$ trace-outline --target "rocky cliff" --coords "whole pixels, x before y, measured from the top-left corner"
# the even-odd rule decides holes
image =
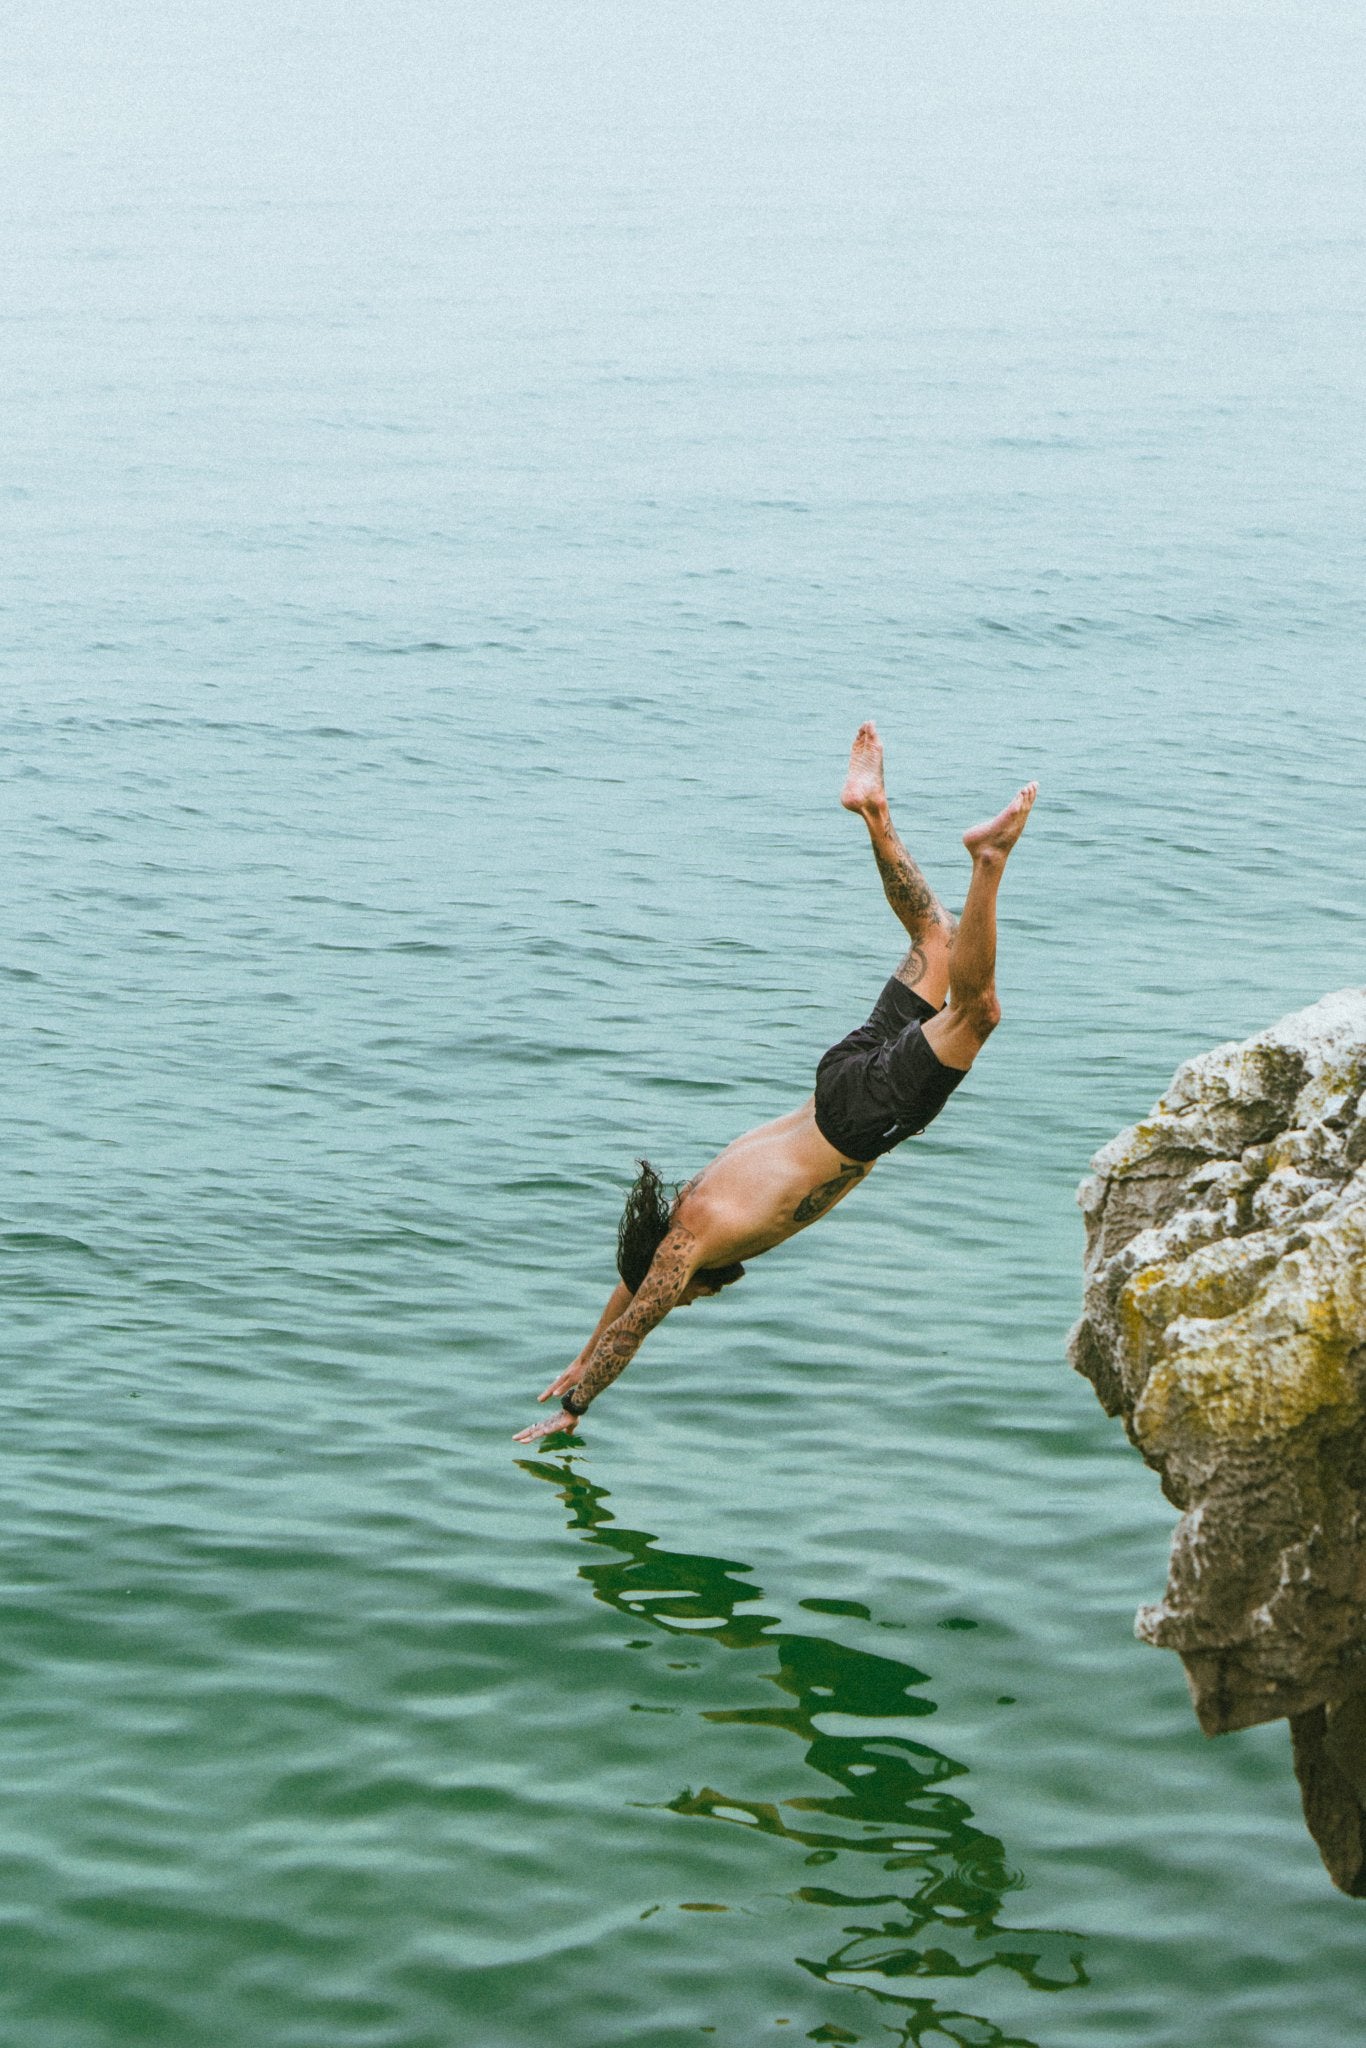
[[[1138,1635],[1182,1655],[1201,1725],[1211,1735],[1283,1716],[1290,1719],[1307,1820],[1336,1884],[1366,1897],[1366,1099],[1366,989],[1344,989],[1249,1039],[1221,1046],[1184,1064],[1151,1115],[1103,1147],[1079,1193],[1087,1228],[1084,1311],[1071,1337],[1071,1360],[1126,1429],[1180,1513],[1163,1601],[1138,1612]]]

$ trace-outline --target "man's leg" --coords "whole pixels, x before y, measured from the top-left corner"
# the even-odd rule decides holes
[[[867,825],[887,900],[911,939],[911,948],[896,972],[897,978],[938,1008],[943,1005],[950,983],[950,947],[955,923],[906,849],[890,819],[883,778],[882,747],[874,726],[866,722],[859,730],[852,747],[848,774],[840,797],[844,807],[861,815]]]
[[[948,955],[948,975],[951,992],[948,1007],[923,1026],[925,1039],[943,1065],[966,1071],[1001,1017],[995,986],[996,932],[996,898],[1008,855],[1023,831],[1037,793],[1037,784],[1030,782],[996,818],[965,833],[963,842],[972,857],[973,869],[967,898]]]

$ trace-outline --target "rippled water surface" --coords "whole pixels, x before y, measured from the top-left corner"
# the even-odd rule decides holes
[[[1161,1586],[1172,1509],[1062,1356],[1080,1292],[1076,1182],[1093,1147],[1148,1106],[1180,1058],[1365,976],[1362,607],[1363,28],[1352,9],[1282,5],[526,5],[40,8],[11,10],[0,202],[9,254],[3,349],[6,1160],[3,1576],[0,1580],[0,2038],[7,2048],[745,2048],[768,2039],[971,2048],[1355,2048],[1366,1991],[1366,1909],[1333,1893],[1300,1820],[1283,1727],[1203,1740],[1177,1662],[1131,1640],[1132,1609]],[[958,833],[1036,774],[1044,793],[1003,894],[1003,1030],[939,1124],[735,1292],[658,1332],[576,1447],[519,1456],[509,1439],[601,1308],[621,1194],[640,1150],[680,1177],[741,1129],[796,1106],[824,1047],[861,1019],[899,952],[861,830],[833,801],[853,726],[879,719],[901,828],[951,899],[966,879]]]

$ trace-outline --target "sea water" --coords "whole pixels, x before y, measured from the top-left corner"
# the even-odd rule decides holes
[[[1301,1821],[1283,1725],[1202,1739],[1176,1661],[1133,1641],[1132,1610],[1161,1591],[1173,1509],[1063,1356],[1081,1287],[1075,1187],[1095,1146],[1146,1110],[1181,1059],[1365,975],[1362,610],[1363,18],[1346,5],[788,2],[164,7],[16,2],[9,15],[0,193],[8,256],[3,310],[6,1160],[0,1739],[0,2036],[5,2048],[746,2048],[770,2040],[999,2048],[1355,2048],[1366,2028],[1366,1908],[1333,1892]],[[959,835],[1035,775],[1043,792],[1002,892],[1002,1029],[944,1116],[826,1221],[657,1334],[572,1447],[510,1443],[603,1305],[621,1196],[642,1152],[673,1178],[808,1094],[818,1054],[863,1017],[901,950],[861,828],[835,801],[851,733],[871,715],[884,733],[895,818],[948,901],[967,879]]]

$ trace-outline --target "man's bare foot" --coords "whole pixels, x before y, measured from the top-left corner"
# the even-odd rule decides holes
[[[963,843],[974,860],[997,858],[1003,861],[1022,833],[1038,792],[1038,783],[1030,782],[1022,788],[1009,805],[995,818],[971,829],[963,835]]]
[[[885,801],[882,745],[872,722],[865,722],[859,729],[852,746],[847,776],[840,795],[840,803],[847,809],[860,813],[880,807]]]

